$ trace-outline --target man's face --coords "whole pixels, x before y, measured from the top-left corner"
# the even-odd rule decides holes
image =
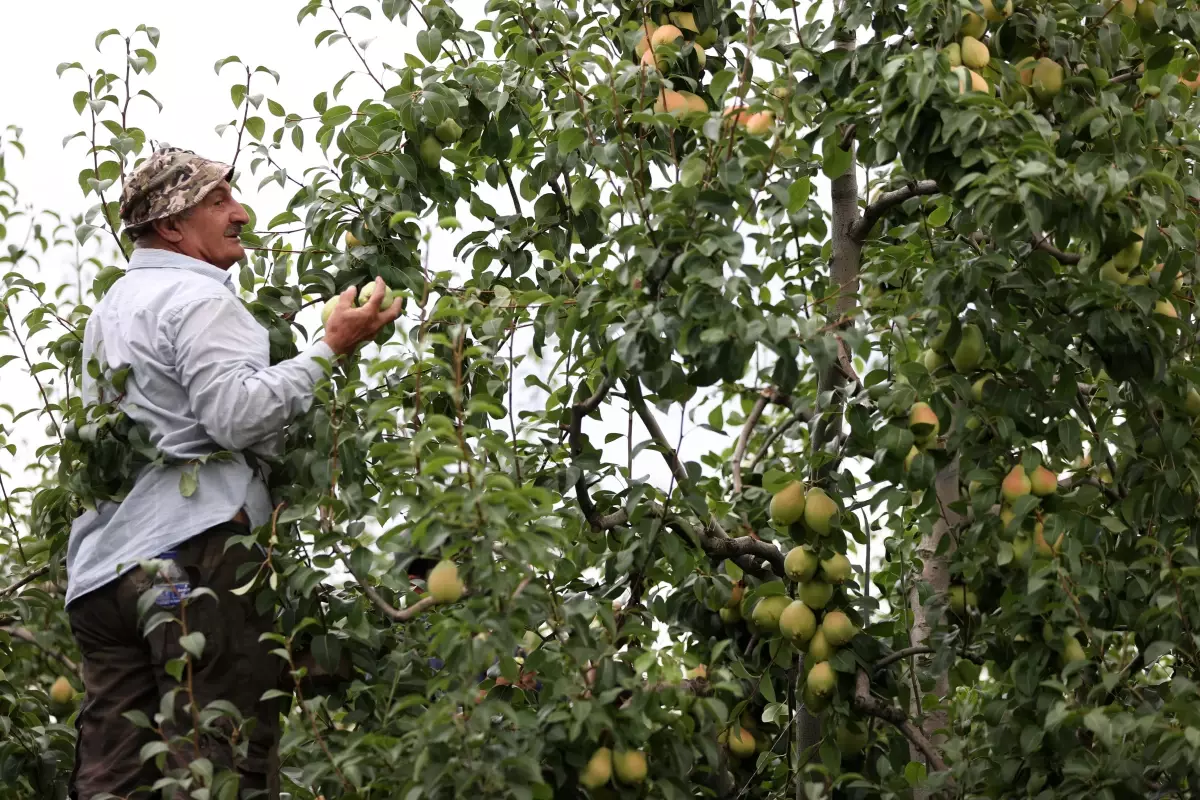
[[[250,220],[245,210],[234,198],[229,184],[223,180],[219,185],[211,190],[187,217],[179,220],[176,230],[182,238],[175,243],[179,252],[226,270],[245,256],[245,252],[240,240],[240,231]]]

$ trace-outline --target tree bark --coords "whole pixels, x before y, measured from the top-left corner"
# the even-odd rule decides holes
[[[910,590],[910,603],[913,613],[913,623],[910,633],[910,642],[913,647],[929,645],[933,629],[939,620],[949,586],[949,556],[955,550],[953,538],[943,553],[938,553],[941,540],[964,519],[949,507],[959,499],[959,463],[956,455],[952,462],[939,471],[935,479],[935,490],[941,513],[930,533],[922,538],[916,551],[922,562],[921,581],[929,584],[933,591],[927,604],[920,603],[917,581]],[[938,748],[946,739],[940,732],[948,727],[948,713],[940,707],[922,715],[919,698],[913,697],[911,716],[917,721],[924,736]],[[948,674],[942,673],[935,677],[933,690],[943,700],[949,693]],[[923,759],[920,751],[914,746],[912,750],[914,760]],[[923,792],[913,796],[927,797]]]

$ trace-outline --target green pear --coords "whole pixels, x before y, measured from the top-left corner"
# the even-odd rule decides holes
[[[606,784],[611,779],[613,764],[612,753],[609,748],[602,747],[597,749],[589,760],[579,780],[585,787],[594,789]]]
[[[431,134],[425,137],[420,144],[419,151],[422,162],[430,169],[437,169],[440,165],[443,150],[442,144],[435,135]]]
[[[937,416],[929,405],[924,402],[915,402],[910,410],[909,419],[909,429],[919,441],[928,441],[937,437],[940,430],[940,424]]]
[[[785,572],[792,581],[803,582],[811,580],[815,575],[819,565],[819,559],[813,551],[803,546],[798,546],[791,549],[785,557]]]
[[[812,690],[813,694],[819,697],[825,697],[831,694],[836,686],[836,676],[828,661],[823,661],[813,665],[809,671],[806,680],[806,686]]]
[[[803,513],[806,526],[815,533],[822,536],[828,535],[831,529],[837,522],[838,508],[836,502],[818,487],[813,487],[806,495]]]
[[[358,294],[357,304],[360,306],[365,306],[373,295],[375,290],[375,283],[368,283]],[[385,287],[385,293],[380,305],[380,310],[387,310],[397,298],[398,292],[390,288]]]
[[[952,358],[952,362],[956,370],[960,373],[967,373],[973,371],[982,363],[986,350],[986,346],[982,333],[976,325],[967,325],[962,328],[961,339]]]
[[[808,643],[806,662],[811,663],[816,663],[830,660],[837,650],[829,643],[823,630],[819,626],[818,628]]]
[[[964,11],[962,17],[962,23],[960,27],[960,33],[965,36],[970,36],[978,39],[986,32],[987,26],[987,21],[982,17],[970,11]]]
[[[785,595],[774,595],[760,599],[752,611],[751,620],[757,628],[764,632],[778,632],[780,616],[792,601]]]
[[[327,325],[330,317],[337,306],[339,300],[338,296],[334,296],[326,301],[321,312],[322,325]]]
[[[852,564],[846,555],[838,553],[821,562],[821,573],[822,579],[831,584],[840,584],[853,577]]]
[[[985,375],[973,383],[971,391],[974,400],[979,403],[983,402],[985,387],[988,381],[992,380],[992,375]]]
[[[1098,274],[1101,279],[1115,283],[1119,285],[1125,285],[1129,280],[1128,276],[1118,269],[1113,260],[1108,260],[1100,269]]]
[[[463,131],[460,125],[453,119],[446,119],[437,125],[434,132],[437,139],[444,143],[449,144],[456,142],[461,138]]]
[[[724,624],[729,625],[734,624],[742,619],[740,606],[729,607],[721,608],[718,613],[721,620]]]
[[[647,759],[642,751],[636,751],[618,752],[614,753],[612,758],[614,770],[618,779],[623,783],[631,785],[643,783],[648,773]]]
[[[427,578],[427,586],[430,594],[436,603],[452,603],[458,601],[463,595],[465,591],[465,586],[458,576],[457,565],[451,560],[442,560],[431,570]]]
[[[1074,636],[1068,635],[1064,637],[1064,644],[1062,657],[1065,664],[1088,660],[1087,656],[1082,646]]]
[[[857,635],[858,631],[847,615],[838,609],[826,613],[821,623],[821,629],[830,645],[834,647],[840,647],[848,643]]]
[[[960,45],[957,43],[951,43],[942,49],[942,53],[946,55],[951,68],[962,67],[962,54]]]
[[[1034,67],[1031,86],[1035,95],[1042,100],[1051,99],[1061,91],[1064,73],[1062,66],[1047,57],[1038,58],[1038,64]]]
[[[926,368],[931,374],[936,373],[939,369],[945,365],[946,361],[945,357],[937,351],[931,348],[924,351],[922,355],[922,362]]]
[[[1145,226],[1133,229],[1137,239],[1124,247],[1113,257],[1112,262],[1121,272],[1127,272],[1140,263],[1144,240]]]
[[[997,9],[992,0],[981,0],[981,4],[984,12],[984,18],[991,22],[1000,22],[1008,18],[1013,14],[1014,8],[1012,0],[1007,0],[1001,8]]]
[[[802,518],[805,512],[806,504],[805,485],[798,481],[792,481],[772,497],[769,510],[772,521],[783,526],[789,526]]]
[[[722,732],[721,743],[725,744],[733,755],[740,759],[748,758],[754,755],[756,748],[756,741],[750,730],[744,727],[740,727],[735,731]]]
[[[833,587],[829,584],[820,580],[814,580],[802,584],[799,593],[801,600],[812,609],[816,610],[823,609],[832,597]]]
[[[778,623],[779,633],[802,648],[808,644],[817,629],[816,617],[806,604],[798,600],[790,603],[781,614]]]
[[[838,727],[835,738],[838,749],[844,754],[848,753],[852,754],[865,752],[869,745],[869,736],[866,726],[859,722],[848,722]]]
[[[1200,418],[1200,391],[1194,388],[1189,388],[1186,396],[1185,407],[1188,414],[1194,418]]]
[[[990,54],[986,45],[973,36],[968,35],[963,38],[961,45],[962,64],[973,69],[982,69],[990,64]]]
[[[914,444],[910,449],[904,460],[905,473],[910,472],[912,464],[915,459],[921,452]]]

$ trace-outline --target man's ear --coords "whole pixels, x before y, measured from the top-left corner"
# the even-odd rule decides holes
[[[165,241],[175,244],[181,241],[183,237],[179,224],[179,220],[174,216],[163,219],[157,220],[152,223],[152,227],[155,233]]]

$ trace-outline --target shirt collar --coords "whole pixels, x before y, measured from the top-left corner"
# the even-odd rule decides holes
[[[210,278],[225,286],[229,291],[234,292],[231,273],[227,270],[223,270],[203,261],[172,251],[155,248],[138,248],[134,250],[126,270],[154,268],[184,269]]]

